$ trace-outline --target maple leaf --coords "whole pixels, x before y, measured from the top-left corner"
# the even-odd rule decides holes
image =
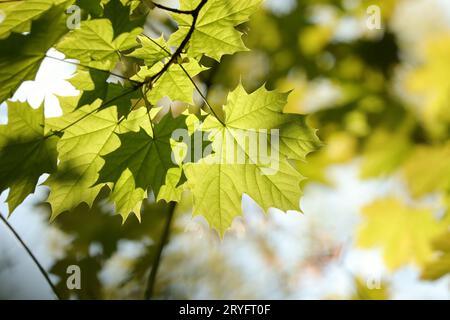
[[[140,43],[141,47],[136,49],[131,53],[127,56],[133,57],[144,60],[145,65],[149,68],[151,67],[161,60],[170,56],[170,50],[162,36],[157,39],[151,39],[145,36],[138,36],[137,40]]]
[[[386,265],[391,269],[396,269],[407,263],[414,262],[420,265],[428,261],[432,255],[431,240],[446,230],[448,224],[435,219],[431,210],[424,208],[410,208],[394,198],[377,200],[363,209],[363,215],[367,218],[366,223],[359,229],[357,244],[363,248],[368,248],[378,246],[382,248]]]
[[[114,38],[118,37],[121,33],[133,33],[134,29],[143,27],[146,19],[146,14],[132,16],[132,12],[134,8],[132,1],[116,0],[110,0],[104,6],[103,17],[111,21],[114,32]]]
[[[66,5],[72,1],[66,0],[30,0],[26,1],[18,1],[7,3],[7,7],[3,11],[5,18],[0,24],[0,39],[6,39],[12,32],[19,33],[30,32],[32,21],[37,19],[45,13],[49,11],[54,5],[59,5],[65,3]]]
[[[44,113],[43,106],[35,110],[26,103],[8,101],[8,125],[0,125],[0,193],[10,187],[10,190],[7,201],[9,205],[9,210],[10,214],[14,211],[19,204],[30,194],[34,192],[37,183],[40,176],[45,173],[52,173],[56,168],[56,161],[57,157],[56,148],[57,137],[49,137],[44,134]]]
[[[228,102],[224,109],[225,113],[225,120],[221,122],[213,116],[207,116],[202,130],[213,131],[211,137],[214,154],[203,159],[198,162],[184,165],[185,172],[189,186],[193,194],[195,215],[204,215],[212,227],[219,231],[222,236],[230,226],[234,217],[241,214],[241,198],[244,193],[248,194],[265,210],[275,207],[285,211],[290,210],[299,210],[299,201],[301,194],[300,183],[303,179],[302,175],[288,163],[287,159],[304,160],[307,154],[315,149],[319,142],[314,130],[306,125],[304,116],[283,114],[283,108],[286,104],[288,94],[270,92],[262,88],[249,95],[240,84],[228,97]],[[259,153],[255,156],[245,138],[239,136],[239,132],[253,132],[277,129],[279,137],[278,147],[268,136],[257,142],[274,146],[272,152],[278,154],[275,165],[278,169],[267,175],[268,164],[267,157]],[[244,163],[230,163],[228,156],[240,153],[244,156]]]
[[[67,58],[75,59],[79,60],[82,64],[97,68],[97,69],[110,70],[114,68],[119,59],[119,52],[133,48],[135,45],[135,38],[141,33],[142,29],[138,27],[129,32],[122,33],[116,37],[114,35],[113,23],[108,19],[94,19],[96,20],[83,21],[78,29],[74,29],[69,33],[57,44],[56,48],[60,51],[65,54]]]
[[[45,184],[51,188],[48,200],[52,208],[52,219],[64,212],[72,209],[85,201],[90,207],[100,191],[105,184],[97,184],[98,174],[104,163],[102,156],[116,149],[121,144],[115,133],[138,130],[140,123],[146,119],[146,110],[141,108],[131,113],[125,121],[119,121],[116,108],[112,107],[95,112],[101,105],[102,100],[97,100],[91,105],[85,106],[58,119],[54,119],[51,123],[52,128],[57,129],[67,127],[57,146],[59,157],[58,171],[50,176]]]
[[[101,4],[101,0],[77,0],[75,4],[79,7],[85,12],[96,18],[100,17],[103,13],[103,8]]]
[[[247,21],[252,14],[256,11],[262,0],[210,0],[204,6],[200,12],[191,39],[188,54],[193,57],[199,57],[204,54],[218,61],[226,54],[233,54],[240,51],[248,51],[241,38],[242,33],[235,29],[236,26]],[[188,33],[193,21],[192,16],[180,14],[173,14],[174,19],[177,21],[179,29],[170,38],[169,43],[173,45],[179,46]],[[181,2],[180,10],[194,10],[198,5],[200,0],[185,0]]]
[[[139,98],[140,96],[137,90],[133,87],[125,86],[118,83],[112,83],[107,81],[110,76],[109,72],[105,72],[101,70],[91,69],[89,71],[80,69],[70,80],[70,83],[83,92],[82,93],[75,108],[76,109],[86,105],[91,104],[98,99],[104,100],[100,109],[107,108],[111,106],[117,107],[118,114],[119,118],[126,115],[130,112],[130,105],[132,105],[132,100]]]
[[[203,67],[194,59],[189,59],[189,61],[181,64],[173,64],[153,83],[153,87],[147,94],[147,98],[150,103],[154,105],[160,100],[165,97],[169,97],[173,101],[178,101],[187,103],[193,105],[193,94],[195,87],[192,78],[208,68]],[[164,67],[164,63],[160,62],[151,67],[153,68],[142,67],[138,74],[133,77],[132,80],[143,82],[147,79],[157,74]]]
[[[27,80],[33,80],[46,53],[67,31],[64,12],[65,8],[64,4],[49,10],[38,19],[33,21],[30,34],[12,34],[8,39],[0,40],[0,102],[12,96],[21,83]]]
[[[112,192],[110,197],[116,205],[116,210],[125,218],[132,212],[139,216],[142,200],[146,198],[149,189],[153,190],[157,198],[161,187],[166,183],[166,175],[169,169],[177,167],[171,160],[172,149],[170,141],[173,131],[178,128],[186,127],[185,122],[186,116],[182,115],[174,119],[169,112],[152,130],[149,123],[137,132],[130,132],[118,135],[120,139],[120,147],[113,151],[103,156],[105,163],[99,174],[98,183],[104,183],[113,182]],[[163,192],[168,192],[166,188]]]

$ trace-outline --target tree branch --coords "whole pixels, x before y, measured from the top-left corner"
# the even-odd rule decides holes
[[[175,13],[182,14],[192,15],[195,11],[195,9],[193,10],[182,10],[174,8],[171,8],[158,3],[156,3],[153,1],[150,2],[156,7],[163,10]]]
[[[57,298],[60,300],[62,299],[58,292],[56,288],[53,284],[46,271],[43,267],[39,262],[32,252],[12,226],[9,223],[5,217],[0,213],[0,218],[6,226],[22,246],[38,268],[41,273]]]
[[[102,103],[98,108],[91,111],[87,113],[78,119],[68,125],[62,129],[54,131],[50,134],[46,136],[45,137],[45,138],[49,138],[58,134],[59,133],[64,133],[64,131],[68,129],[99,110],[103,107],[127,95],[137,90],[142,87],[145,83],[140,83],[139,85],[133,88],[132,89],[121,94]]]
[[[151,269],[149,276],[145,293],[144,297],[147,301],[153,297],[155,286],[157,273],[158,271],[163,250],[165,245],[168,241],[170,234],[170,229],[176,207],[176,202],[169,202],[169,211],[165,226],[164,227],[163,233],[157,248],[156,256]]]
[[[46,137],[50,137],[62,132],[66,130],[87,117],[92,114],[96,112],[104,106],[120,98],[141,88],[145,85],[148,85],[148,89],[151,88],[151,84],[159,79],[169,68],[176,60],[178,56],[182,53],[189,41],[195,29],[196,22],[201,9],[202,9],[208,0],[202,0],[196,8],[192,11],[193,21],[188,33],[178,48],[176,52],[172,55],[170,59],[159,72],[152,76],[148,81],[144,82],[138,82],[132,90],[124,93],[103,103],[100,107],[90,112],[57,132],[54,132]]]
[[[175,53],[171,56],[170,60],[166,63],[162,69],[148,80],[150,83],[157,79],[168,70],[168,69],[176,60],[181,54],[190,40],[195,29],[196,23],[198,19],[199,14],[201,10],[207,2],[209,0],[202,0],[198,6],[193,10],[192,14],[193,20],[190,28],[186,36],[183,40],[179,47],[177,49]]]
[[[219,118],[205,96],[201,91],[198,86],[182,64],[179,64],[180,67],[192,83],[204,102],[208,107],[211,111],[214,117],[224,126],[225,126],[225,124],[220,117]],[[171,54],[170,53],[167,49],[162,46],[150,37],[149,37],[144,34],[144,36],[145,36],[156,45],[167,53]]]
[[[185,68],[181,65],[180,66],[181,68],[192,83],[204,102],[208,107],[211,111],[214,116],[224,127],[226,126],[222,119],[218,116],[206,98],[204,94],[203,94],[198,86],[193,79],[189,74]]]

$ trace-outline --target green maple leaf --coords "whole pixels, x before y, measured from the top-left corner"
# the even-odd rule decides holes
[[[262,0],[209,0],[201,10],[196,23],[195,30],[192,35],[188,52],[192,57],[199,57],[204,54],[218,61],[226,54],[233,54],[240,51],[248,51],[241,38],[242,34],[234,27],[247,21],[252,14],[256,11]],[[173,14],[174,19],[178,22],[178,31],[173,34],[170,39],[170,44],[179,46],[188,33],[193,21],[192,16],[180,14]],[[196,8],[201,0],[185,0],[181,2],[181,10],[192,10]]]
[[[74,77],[69,80],[72,85],[77,89],[82,91],[82,93],[75,108],[76,109],[86,105],[91,104],[97,99],[102,99],[103,101],[101,109],[107,108],[111,106],[116,106],[117,108],[119,118],[128,114],[130,110],[130,105],[132,105],[132,100],[136,99],[140,97],[138,91],[134,88],[115,83],[111,83],[107,81],[110,76],[109,72],[105,72],[101,70],[92,69],[88,70],[79,69]]]
[[[424,208],[410,208],[394,198],[379,199],[363,209],[363,213],[367,220],[358,232],[358,245],[363,248],[368,248],[376,246],[380,246],[383,250],[385,263],[388,267],[393,270],[413,261],[421,266],[428,261],[432,256],[431,240],[446,230],[447,223],[435,219],[431,210]]]
[[[162,36],[157,39],[150,39],[144,36],[138,36],[138,41],[142,47],[136,49],[132,53],[128,54],[128,56],[144,60],[145,65],[150,68],[158,62],[165,58],[170,57],[170,50]]]
[[[101,16],[103,12],[103,8],[101,4],[101,0],[77,0],[75,4],[78,6],[84,11],[89,14],[93,17],[97,18]]]
[[[146,19],[146,15],[139,15],[135,17],[131,18],[131,12],[134,6],[131,1],[115,0],[110,0],[104,7],[103,17],[109,19],[112,24],[114,32],[114,37],[118,37],[121,33],[129,33],[138,28],[142,27],[144,24]]]
[[[48,11],[55,5],[66,3],[66,7],[72,1],[62,0],[30,0],[26,1],[18,1],[6,3],[7,7],[2,10],[5,18],[0,24],[0,39],[5,39],[13,32],[17,33],[30,32],[32,21],[38,19],[40,16]]]
[[[287,94],[270,92],[262,88],[249,95],[240,84],[236,90],[230,93],[225,111],[225,119],[222,123],[212,116],[208,116],[203,126],[204,130],[211,131],[212,147],[215,153],[194,164],[186,164],[184,168],[189,186],[193,194],[195,215],[204,215],[212,227],[218,230],[221,235],[230,227],[233,218],[241,214],[241,198],[244,193],[248,194],[265,210],[274,207],[285,211],[299,209],[299,201],[301,194],[300,183],[303,179],[302,175],[288,163],[288,159],[303,160],[319,143],[314,131],[307,126],[303,116],[283,114],[283,109],[287,100]],[[279,142],[278,148],[269,137],[263,137],[258,141],[274,146],[274,152],[280,154],[276,162],[277,170],[268,174],[268,158],[262,154],[256,155],[252,153],[250,146],[240,134],[244,130],[248,133],[278,128]],[[240,152],[244,159],[244,163],[229,161],[230,150],[233,158]]]
[[[52,220],[61,213],[72,209],[84,202],[91,206],[100,191],[105,184],[97,184],[98,174],[104,163],[102,156],[116,149],[121,144],[115,133],[138,130],[140,123],[146,119],[146,110],[141,108],[131,113],[125,121],[119,121],[115,106],[94,113],[101,105],[101,100],[98,100],[91,105],[83,107],[58,119],[54,119],[51,123],[52,128],[59,130],[71,124],[73,125],[64,130],[64,134],[59,141],[57,146],[59,157],[58,171],[50,176],[45,183],[51,189],[48,200],[52,208]]]
[[[166,175],[169,169],[178,166],[171,161],[172,148],[170,141],[172,134],[175,129],[185,127],[185,116],[182,115],[174,119],[169,113],[159,123],[154,126],[153,131],[148,125],[137,132],[130,132],[123,134],[119,134],[121,143],[119,148],[103,156],[105,163],[101,170],[98,182],[103,183],[114,182],[111,197],[116,206],[116,210],[126,219],[130,212],[133,212],[139,216],[142,200],[146,198],[149,189],[153,190],[156,196],[158,196],[160,189],[166,182]]]
[[[69,33],[57,44],[56,48],[65,54],[67,58],[78,59],[82,64],[105,70],[110,70],[114,68],[119,59],[120,52],[126,50],[133,48],[135,45],[135,38],[141,33],[142,29],[138,27],[129,32],[122,33],[114,38],[114,31],[112,22],[108,19],[97,19],[82,22],[79,29],[74,29]]]
[[[0,125],[0,193],[10,187],[9,195],[7,201],[9,205],[10,215],[21,202],[30,194],[34,192],[37,183],[40,176],[45,173],[52,173],[56,168],[56,161],[57,157],[56,148],[57,137],[47,137],[44,133],[44,125],[45,127],[43,107],[34,110],[26,103],[8,101],[8,125]]]
[[[8,39],[0,40],[0,102],[12,96],[21,83],[27,80],[33,80],[46,53],[67,31],[65,15],[64,16],[65,5],[63,4],[49,10],[38,19],[32,22],[31,33],[26,35],[13,33]]]
[[[167,71],[162,74],[153,84],[152,89],[147,94],[148,101],[154,105],[160,100],[165,97],[169,97],[173,101],[178,101],[187,103],[193,105],[193,94],[195,87],[191,79],[206,69],[207,68],[201,66],[195,59],[189,59],[189,61],[182,64],[172,64]],[[160,62],[150,68],[144,67],[131,79],[143,82],[150,77],[156,74],[164,67],[164,63]]]

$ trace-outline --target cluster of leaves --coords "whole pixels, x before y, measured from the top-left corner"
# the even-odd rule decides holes
[[[151,191],[157,200],[178,201],[186,188],[192,192],[195,214],[201,214],[222,235],[230,226],[234,217],[241,213],[241,197],[246,192],[265,209],[275,207],[285,210],[298,210],[302,175],[290,164],[291,160],[302,161],[319,144],[315,132],[306,124],[304,116],[283,113],[288,96],[262,88],[250,94],[240,85],[228,95],[226,107],[211,107],[194,78],[206,69],[202,62],[205,57],[220,61],[223,56],[247,50],[236,27],[247,21],[259,6],[261,0],[183,0],[178,10],[148,1],[111,0],[76,1],[82,12],[83,19],[78,28],[68,30],[66,10],[75,0],[29,0],[0,4],[5,16],[0,28],[0,102],[9,99],[24,81],[33,79],[49,49],[54,47],[69,59],[78,60],[77,72],[70,81],[81,93],[75,97],[59,98],[63,116],[45,119],[43,107],[34,110],[25,102],[8,102],[8,124],[0,126],[0,192],[9,189],[8,202],[10,213],[34,190],[42,174],[50,174],[44,184],[50,189],[48,200],[53,218],[84,203],[91,207],[102,189],[107,188],[109,199],[124,220],[133,212],[139,219],[143,202]],[[236,130],[280,129],[280,170],[272,177],[262,174],[264,164],[252,161],[241,164],[212,164],[205,159],[192,163],[174,163],[171,156],[174,146],[172,131],[181,129],[219,132],[211,138],[213,152],[220,154],[226,146],[221,137],[233,137]],[[153,38],[145,34],[143,29],[149,10],[163,9],[176,21],[178,28],[167,40],[163,37]],[[190,108],[177,117],[158,108],[158,102],[165,97],[188,106],[192,104],[195,90],[203,98],[206,115],[202,116],[200,111],[189,113]],[[121,64],[138,71],[130,77],[115,72]],[[234,137],[236,145],[242,148],[247,160],[252,160],[246,145]],[[204,117],[206,122],[198,129],[192,129],[189,125]],[[115,77],[122,81],[110,81]]]
[[[411,263],[421,266],[423,279],[436,280],[450,272],[449,256],[450,152],[450,123],[447,110],[450,40],[447,32],[423,41],[424,53],[420,63],[409,66],[405,75],[407,96],[419,96],[421,100],[409,101],[395,92],[392,84],[398,82],[396,70],[411,52],[404,49],[390,20],[400,0],[387,0],[380,3],[384,30],[342,41],[334,37],[340,19],[364,17],[370,1],[361,1],[359,6],[336,0],[298,0],[293,10],[282,16],[269,10],[261,10],[243,25],[260,4],[259,0],[182,0],[180,9],[171,9],[148,1],[110,0],[48,0],[0,1],[0,102],[9,99],[24,81],[33,79],[50,47],[66,54],[67,64],[77,60],[77,71],[70,81],[80,92],[80,96],[59,98],[64,115],[59,118],[44,119],[43,108],[33,109],[25,103],[8,101],[8,124],[0,126],[0,192],[10,188],[8,203],[11,212],[32,192],[43,172],[50,175],[45,184],[50,188],[49,209],[52,219],[66,211],[72,211],[57,218],[55,225],[75,239],[65,250],[66,257],[52,267],[53,274],[64,276],[65,267],[76,260],[89,271],[88,280],[78,298],[106,297],[105,289],[100,289],[99,272],[115,254],[120,239],[143,241],[146,234],[159,239],[162,217],[167,214],[163,206],[150,207],[145,199],[151,191],[157,200],[179,201],[184,190],[191,190],[194,202],[194,214],[201,214],[222,234],[241,211],[240,203],[243,192],[249,195],[263,208],[276,207],[286,210],[298,208],[300,172],[314,182],[329,184],[326,172],[328,166],[359,159],[362,179],[396,176],[405,184],[410,200],[394,195],[369,204],[362,209],[363,222],[355,240],[360,248],[381,248],[386,264],[391,271]],[[261,175],[262,166],[250,162],[246,165],[210,164],[207,158],[194,163],[173,164],[170,157],[174,147],[170,132],[184,127],[194,136],[200,130],[216,132],[211,138],[215,155],[225,153],[223,139],[240,130],[281,129],[280,170],[276,176]],[[308,106],[307,94],[325,79],[341,93],[325,105]],[[150,244],[132,276],[141,281],[154,259],[154,248]],[[83,8],[80,29],[68,30],[66,9],[73,3]],[[325,147],[304,161],[305,156],[317,143],[318,139],[299,114],[309,113],[312,125],[319,128]],[[356,278],[356,298],[386,298],[386,292],[367,290],[364,280]],[[143,217],[140,225],[130,218],[120,229],[120,217],[112,216],[99,199],[106,199],[125,220],[131,212]],[[187,112],[176,117],[157,107],[166,96]],[[166,20],[162,29],[173,33],[150,32],[149,14]],[[328,24],[310,18],[318,8],[332,14]],[[294,91],[290,96],[257,88],[266,80],[269,86]],[[422,197],[439,199],[440,211],[422,203]],[[93,243],[100,243],[101,253],[93,254],[87,248]],[[63,296],[69,296],[62,281],[57,287]],[[249,94],[238,84],[241,80],[254,92]],[[242,37],[248,46],[257,49],[248,53]],[[194,126],[201,119],[205,126]],[[171,262],[178,267],[181,260]]]
[[[326,174],[328,166],[345,163],[358,159],[360,166],[360,178],[367,179],[396,177],[402,181],[410,198],[408,204],[400,196],[377,200],[363,208],[364,224],[358,229],[357,244],[365,248],[381,247],[386,263],[393,271],[412,262],[422,267],[424,279],[435,279],[450,272],[444,238],[448,240],[450,187],[449,146],[450,129],[448,113],[448,82],[450,43],[447,31],[437,30],[422,43],[423,55],[418,59],[407,59],[415,50],[410,43],[403,44],[392,20],[394,13],[403,2],[394,0],[380,2],[383,30],[369,31],[345,40],[335,37],[341,19],[350,17],[364,21],[367,17],[366,9],[372,1],[362,1],[357,6],[347,6],[345,1],[321,0],[296,1],[293,9],[281,17],[275,13],[267,11],[251,20],[247,43],[254,46],[272,62],[266,72],[252,72],[253,79],[259,77],[280,88],[296,88],[295,92],[290,96],[286,110],[309,114],[313,126],[320,128],[319,135],[325,146],[311,156],[306,163],[298,161],[298,168],[309,178],[307,182],[331,183]],[[325,79],[339,94],[325,103],[309,106],[307,96],[317,83],[323,83]],[[229,85],[235,81],[235,69],[248,70],[231,59],[220,65],[213,82]],[[256,56],[247,57],[242,54],[241,59],[247,61],[249,70],[255,69]],[[423,206],[422,199],[431,195],[437,200],[434,207]],[[330,15],[327,21],[312,18],[315,12],[323,12]],[[403,90],[403,95],[398,94],[397,86]],[[404,60],[412,64],[405,67]],[[257,87],[258,79],[252,84]]]

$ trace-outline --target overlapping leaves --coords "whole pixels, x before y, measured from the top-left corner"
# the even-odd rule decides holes
[[[13,33],[6,39],[0,40],[0,103],[12,96],[21,83],[27,80],[34,80],[36,74],[42,61],[45,57],[47,51],[67,32],[66,21],[64,11],[68,2],[66,2],[58,6],[52,7],[44,13],[40,12],[42,15],[39,19],[32,22],[29,34]],[[0,26],[0,31],[2,26],[10,20],[6,19]],[[11,14],[16,14],[16,11],[11,11]]]
[[[130,213],[140,216],[141,207],[149,192],[153,192],[157,200],[179,201],[183,189],[191,189],[194,200],[194,213],[204,215],[213,227],[223,235],[235,216],[239,215],[242,195],[246,193],[266,210],[275,207],[285,210],[298,210],[302,175],[290,164],[290,160],[302,160],[319,144],[315,132],[306,125],[304,116],[283,114],[287,95],[260,89],[249,95],[241,85],[229,95],[223,122],[214,114],[208,115],[202,129],[210,134],[213,154],[205,155],[203,160],[184,163],[171,159],[176,143],[171,135],[177,128],[189,131],[191,140],[199,133],[188,129],[187,120],[192,121],[197,116],[184,114],[174,118],[171,113],[158,113],[155,107],[164,97],[194,105],[193,92],[200,89],[194,77],[206,69],[199,60],[204,55],[220,61],[223,55],[247,50],[236,27],[247,21],[259,6],[260,0],[203,1],[193,0],[181,1],[181,9],[192,13],[173,14],[179,28],[166,43],[165,38],[151,38],[142,33],[146,15],[135,8],[142,6],[139,2],[118,0],[86,2],[77,0],[83,11],[83,20],[78,28],[67,30],[64,9],[74,1],[30,0],[27,13],[21,4],[6,7],[18,17],[9,16],[0,27],[1,45],[0,96],[2,101],[10,97],[23,81],[33,79],[48,49],[54,47],[65,54],[66,59],[75,59],[80,64],[71,82],[80,92],[79,96],[60,98],[63,116],[44,120],[42,109],[34,110],[20,103],[10,103],[9,123],[1,128],[0,152],[2,165],[0,191],[10,188],[10,212],[34,189],[41,174],[51,173],[45,184],[50,190],[48,201],[52,207],[52,219],[85,203],[91,207],[101,190],[107,190],[116,212],[127,218]],[[267,174],[267,156],[256,158],[236,133],[241,130],[255,133],[276,131],[278,143],[266,136],[260,143],[268,144],[272,153],[277,155],[274,173]],[[210,158],[220,158],[227,153],[227,139],[236,144],[235,148],[245,156],[245,164],[209,163]],[[139,72],[131,79],[114,73],[119,61],[140,63],[132,67]]]
[[[152,128],[150,123],[141,126],[138,132],[130,132],[119,135],[121,143],[120,147],[104,156],[105,164],[100,171],[98,182],[102,183],[106,183],[110,182],[114,183],[111,194],[111,200],[115,203],[117,211],[126,218],[131,211],[139,216],[143,198],[147,198],[147,193],[152,190],[157,197],[160,189],[165,183],[168,170],[177,166],[172,161],[172,150],[170,141],[172,133],[175,129],[185,127],[185,116],[180,116],[175,119],[168,113],[163,119]]]
[[[197,20],[188,52],[195,57],[206,55],[214,59],[219,61],[223,55],[229,54],[233,54],[239,51],[244,51],[248,50],[241,39],[242,33],[235,29],[235,27],[247,21],[256,10],[260,4],[262,0],[229,0],[225,1],[219,0],[209,0],[200,13]],[[188,33],[193,21],[192,16],[181,14],[174,14],[173,17],[178,23],[179,30],[172,35],[170,40],[171,44],[178,45],[181,43]],[[201,0],[182,0],[180,9],[185,10],[194,10],[199,4]]]
[[[131,113],[125,121],[118,120],[116,107],[111,107],[94,113],[100,106],[102,100],[98,100],[92,104],[71,113],[53,122],[53,127],[58,126],[63,128],[77,121],[75,124],[66,129],[58,144],[59,163],[57,172],[49,177],[46,183],[50,188],[49,201],[52,207],[53,218],[65,211],[72,209],[83,202],[91,206],[104,184],[97,184],[98,174],[104,163],[101,156],[112,151],[120,145],[116,133],[120,133],[139,130],[139,124],[147,118],[145,110],[141,109]]]
[[[5,39],[13,32],[17,33],[30,32],[32,22],[51,9],[54,5],[58,5],[64,3],[69,4],[69,1],[65,0],[30,0],[26,1],[9,1],[4,3],[0,3],[2,11],[2,15],[4,15],[3,21],[0,25],[0,39]]]

